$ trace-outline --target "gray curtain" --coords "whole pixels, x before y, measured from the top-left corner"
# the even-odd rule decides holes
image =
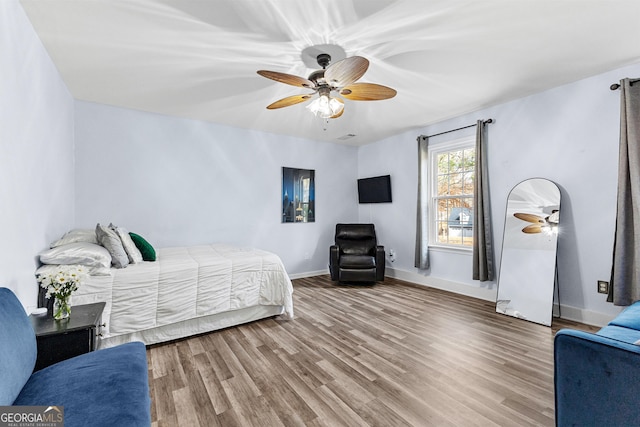
[[[640,299],[639,285],[640,251],[640,82],[633,84],[628,78],[620,81],[621,99],[621,108],[618,182],[617,211],[612,270],[608,299],[613,305],[627,306]]]
[[[429,269],[428,239],[428,204],[427,185],[424,185],[428,177],[428,137],[424,136],[417,137],[418,145],[418,187],[417,210],[415,256],[414,267],[421,269]]]
[[[474,208],[473,213],[473,276],[473,280],[485,281],[489,281],[493,280],[494,274],[494,267],[489,194],[488,169],[487,161],[485,129],[486,125],[484,121],[480,120],[477,123],[475,158]]]

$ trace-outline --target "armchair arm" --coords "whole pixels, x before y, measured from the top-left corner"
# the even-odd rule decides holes
[[[331,280],[337,281],[339,276],[339,247],[336,245],[332,245],[330,248],[329,271],[330,269]]]
[[[384,279],[386,263],[384,246],[380,245],[376,245],[376,255],[375,253],[376,260],[376,281],[383,281]]]
[[[563,329],[556,334],[554,345],[554,370],[556,425],[631,425],[637,423],[640,418],[640,406],[637,399],[640,394],[640,346],[623,342],[610,338],[582,331]]]

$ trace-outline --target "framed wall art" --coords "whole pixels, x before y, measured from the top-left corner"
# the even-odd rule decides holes
[[[310,222],[315,222],[315,185],[314,181],[315,175],[315,170],[282,167],[282,187],[281,198],[282,202],[281,223],[290,223],[299,222],[303,223]]]

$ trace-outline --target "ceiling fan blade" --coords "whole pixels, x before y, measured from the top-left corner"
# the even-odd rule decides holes
[[[514,213],[515,217],[528,222],[535,223],[541,223],[541,224],[545,223],[545,220],[541,217],[537,215],[524,213]]]
[[[294,105],[306,101],[312,97],[312,95],[293,95],[295,96],[290,96],[279,100],[274,102],[265,108],[269,109],[276,109]]]
[[[342,116],[344,112],[344,102],[342,99],[335,97],[337,98],[334,98],[342,104],[343,104],[343,108],[336,114],[330,117],[332,119],[338,118]]]
[[[260,75],[269,79],[294,86],[307,88],[314,89],[314,84],[309,80],[305,78],[289,74],[272,71],[260,70],[256,72]]]
[[[330,85],[334,87],[342,87],[351,84],[363,76],[367,70],[369,65],[369,61],[363,57],[355,56],[353,57],[346,58],[331,65],[325,70],[324,75],[325,81]]]
[[[523,232],[527,234],[532,234],[541,233],[542,231],[542,226],[540,225],[530,225],[523,228],[522,231]]]
[[[354,83],[345,87],[340,91],[340,95],[350,100],[363,101],[382,100],[394,97],[397,93],[397,91],[388,87],[376,84],[368,83]]]

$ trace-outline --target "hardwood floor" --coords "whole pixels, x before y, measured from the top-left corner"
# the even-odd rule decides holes
[[[170,343],[151,346],[148,351],[153,426],[432,426],[554,426],[553,361],[553,335],[562,326],[596,331],[596,328],[556,319],[550,328],[495,313],[495,304],[434,289],[416,286],[390,278],[373,286],[336,286],[325,276],[294,280],[294,320],[267,319]]]

